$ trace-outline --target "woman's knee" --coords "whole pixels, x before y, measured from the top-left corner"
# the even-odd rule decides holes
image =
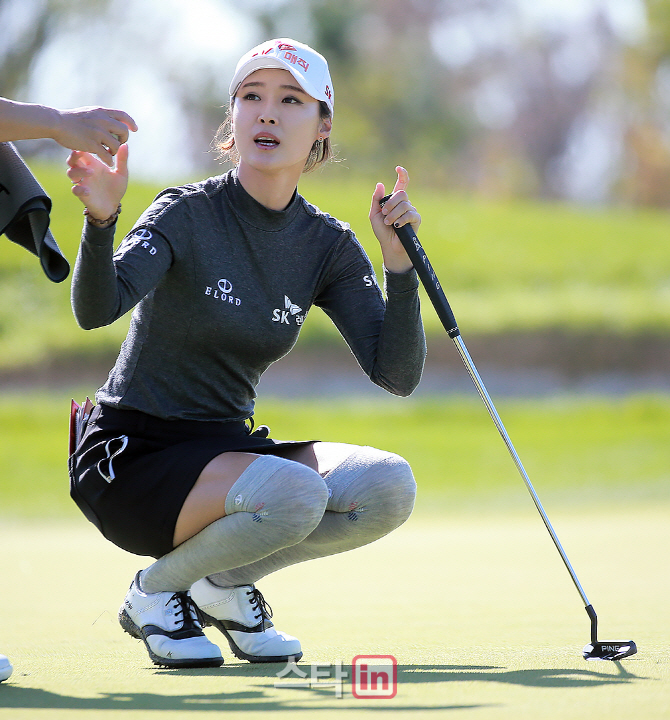
[[[324,481],[318,473],[305,465],[273,455],[261,455],[243,472],[230,490],[226,502],[226,515],[238,512],[250,512],[255,522],[281,526],[286,536],[287,544],[300,541],[318,525],[325,511],[328,498],[328,490]]]
[[[369,470],[366,476],[369,486],[368,492],[375,497],[377,503],[387,509],[389,516],[399,525],[409,517],[413,509],[417,490],[416,482],[409,463],[402,457],[393,453],[375,450]],[[375,449],[369,447],[370,451]]]
[[[374,513],[379,519],[387,518],[389,524],[396,527],[404,522],[412,512],[416,495],[416,483],[409,463],[399,455],[369,447],[360,447],[339,466],[325,477],[331,494],[328,508],[341,512],[348,512],[354,516]]]

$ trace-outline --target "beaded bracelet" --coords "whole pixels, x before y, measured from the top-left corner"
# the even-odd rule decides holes
[[[106,219],[102,220],[94,218],[90,215],[88,208],[84,209],[83,213],[89,223],[97,227],[101,228],[105,228],[112,225],[117,219],[120,214],[122,207],[120,202],[116,211],[110,216]]]

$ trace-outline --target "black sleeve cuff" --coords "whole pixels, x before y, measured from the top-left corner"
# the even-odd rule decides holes
[[[402,273],[393,273],[384,268],[384,283],[386,293],[401,293],[418,290],[419,282],[418,276],[414,268]]]

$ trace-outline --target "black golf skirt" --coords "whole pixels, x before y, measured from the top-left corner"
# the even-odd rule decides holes
[[[182,420],[164,420],[135,410],[122,410],[98,404],[92,412],[84,433],[69,461],[70,494],[82,512],[108,540],[131,553],[158,558],[172,551],[175,525],[184,502],[205,466],[220,453],[235,451],[281,455],[288,449],[308,445],[314,441],[277,441],[267,437],[263,430],[252,432],[244,421],[220,422]]]

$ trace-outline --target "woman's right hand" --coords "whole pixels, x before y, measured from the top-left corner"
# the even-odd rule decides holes
[[[115,166],[110,168],[96,156],[86,152],[74,151],[69,156],[67,161],[69,168],[67,172],[68,177],[73,184],[72,191],[87,208],[91,217],[98,220],[105,220],[115,213],[126,191],[128,182],[128,146],[124,143],[119,149],[116,158]]]

